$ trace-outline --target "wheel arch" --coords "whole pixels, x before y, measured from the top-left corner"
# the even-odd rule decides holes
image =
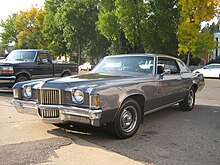
[[[71,75],[71,71],[68,69],[64,70],[63,71],[61,74],[61,77],[64,77],[62,76],[66,74],[66,73],[70,75]]]
[[[31,81],[31,75],[27,72],[19,72],[16,76],[16,82],[18,78],[18,77],[23,76],[27,77],[29,81],[30,79]]]
[[[144,116],[145,102],[145,97],[141,94],[134,94],[130,95],[125,98],[124,99],[121,103],[119,107],[121,107],[126,100],[131,99],[135,100],[139,105],[141,109],[141,124],[143,121]],[[114,117],[115,119],[115,117],[119,112],[118,110]]]

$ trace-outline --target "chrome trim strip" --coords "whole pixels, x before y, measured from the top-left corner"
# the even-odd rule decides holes
[[[14,83],[16,78],[16,76],[0,76],[0,83]]]
[[[156,108],[148,111],[144,112],[144,115],[146,115],[160,110],[175,104],[180,102],[184,100],[182,98],[181,100],[168,104],[161,107]]]

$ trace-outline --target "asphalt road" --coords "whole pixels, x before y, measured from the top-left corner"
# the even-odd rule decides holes
[[[51,161],[51,157],[58,158],[56,150],[63,147],[67,147],[74,143],[76,145],[83,146],[87,141],[86,145],[94,145],[90,150],[94,148],[99,148],[116,153],[126,157],[141,163],[151,163],[161,165],[220,165],[220,80],[207,79],[205,88],[196,95],[196,104],[194,110],[189,112],[180,111],[177,106],[173,106],[149,115],[145,116],[144,122],[140,127],[137,133],[131,138],[123,140],[118,140],[112,137],[104,127],[99,129],[77,124],[56,127],[52,125],[46,125],[36,118],[26,115],[18,114],[9,104],[12,98],[11,93],[0,93],[0,130],[1,134],[0,139],[0,164],[29,164],[46,163]],[[74,149],[68,151],[70,152],[77,153]],[[77,159],[79,155],[74,158]],[[121,164],[116,161],[115,163]],[[66,155],[61,152],[64,156]]]

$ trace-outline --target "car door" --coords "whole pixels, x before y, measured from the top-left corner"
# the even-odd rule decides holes
[[[212,74],[214,73],[212,73],[214,66],[215,65],[209,65],[205,66],[202,70],[202,73],[204,77],[213,77]]]
[[[169,58],[165,58],[159,57],[158,60],[158,65],[162,65],[164,68],[164,72],[163,76],[160,76],[160,78],[158,81],[158,93],[157,91],[158,97],[158,106],[163,106],[177,102],[181,100],[183,95],[185,84],[184,86],[184,82],[182,79],[180,75],[180,69],[175,59]]]
[[[53,77],[53,65],[50,60],[48,53],[44,52],[38,52],[38,56],[36,62],[37,60],[37,65],[35,66],[33,76],[32,74],[33,79],[40,78],[44,78]]]

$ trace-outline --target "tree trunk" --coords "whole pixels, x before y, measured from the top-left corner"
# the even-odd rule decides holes
[[[188,53],[187,54],[187,61],[186,65],[189,67],[190,62],[190,58],[191,54],[190,52]]]
[[[79,44],[78,53],[78,67],[80,65],[81,59],[81,44]]]

